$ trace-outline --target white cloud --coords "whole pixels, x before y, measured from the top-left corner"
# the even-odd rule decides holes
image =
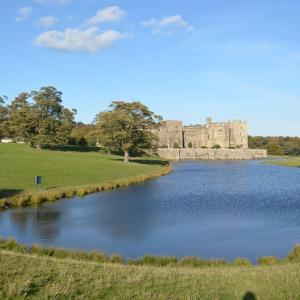
[[[127,14],[127,12],[121,9],[117,6],[111,6],[106,8],[98,10],[97,14],[93,17],[87,20],[86,21],[86,25],[94,25],[106,22],[118,22],[122,20]]]
[[[22,7],[18,9],[16,20],[18,22],[22,21],[30,17],[32,13],[32,8],[27,6],[26,7]]]
[[[182,16],[178,15],[173,15],[175,16],[168,16],[161,19],[160,20],[154,19],[142,22],[142,26],[152,28],[153,35],[154,34],[158,34],[165,31],[170,32],[174,32],[180,30],[190,31],[193,30],[193,26],[191,26],[188,22],[184,20]]]
[[[56,24],[57,22],[58,24],[58,19],[50,15],[48,16],[46,16],[39,19],[38,24],[40,26],[45,28],[50,27]]]
[[[74,52],[78,51],[87,52],[96,52],[100,50],[111,46],[117,41],[127,37],[128,36],[117,31],[113,31],[99,32],[98,27],[92,27],[85,30],[78,28],[69,28],[64,31],[48,31],[43,33],[36,38],[36,44],[42,46],[59,50]]]

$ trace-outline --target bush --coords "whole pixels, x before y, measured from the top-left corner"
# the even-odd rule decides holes
[[[296,245],[288,255],[287,258],[289,261],[298,262],[300,262],[300,245]]]
[[[245,258],[236,258],[232,263],[232,265],[237,266],[251,266],[252,264],[249,259]]]
[[[120,255],[116,254],[112,254],[110,258],[110,262],[113,263],[124,264],[125,262],[124,263],[124,258]]]
[[[27,247],[18,243],[15,239],[5,239],[1,237],[0,238],[0,249],[11,251],[13,251],[22,253],[26,253],[27,251]]]
[[[267,150],[269,155],[282,155],[280,156],[284,155],[284,153],[283,149],[280,145],[276,144],[268,144],[267,146]]]
[[[200,267],[219,266],[224,265],[227,263],[223,260],[217,260],[219,259],[213,260],[208,260],[196,257],[192,257],[192,256],[190,257],[185,257],[181,259],[179,263],[181,266],[192,267]]]
[[[98,262],[102,263],[105,262],[109,262],[109,258],[106,254],[96,251],[92,251],[89,256],[89,260],[90,260],[94,262]]]
[[[128,260],[128,265],[139,265],[158,266],[174,266],[178,264],[178,258],[176,257],[159,256],[155,256],[145,255],[145,256],[139,259],[132,259]]]
[[[222,147],[219,145],[215,145],[211,148],[216,149],[220,149]]]
[[[267,256],[259,258],[258,259],[257,261],[258,265],[273,265],[278,263],[279,262],[277,257],[273,256]]]

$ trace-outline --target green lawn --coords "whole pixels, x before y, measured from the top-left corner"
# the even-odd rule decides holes
[[[272,164],[281,166],[296,167],[300,167],[300,156],[274,156],[274,158],[280,159],[278,160],[271,160],[267,161],[268,164]]]
[[[6,251],[0,251],[0,298],[7,299],[25,298],[44,299],[224,299],[281,299],[300,299],[300,263],[292,263],[270,266],[254,266],[208,267],[199,268],[173,267],[129,266],[109,263],[105,264],[47,257],[39,257],[34,255],[17,253]],[[252,292],[252,298],[245,298],[245,294]]]
[[[27,145],[13,144],[0,144],[0,198],[4,191],[31,190],[36,190],[34,181],[36,175],[41,175],[43,179],[42,189],[57,188],[73,186],[98,184],[129,178],[135,176],[142,176],[161,169],[161,162],[158,160],[149,160],[145,163],[141,160],[136,160],[134,163],[124,164],[121,157],[115,156],[111,156],[97,152],[64,152],[44,150],[37,150],[32,148]]]

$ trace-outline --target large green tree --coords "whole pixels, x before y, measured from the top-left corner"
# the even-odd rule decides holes
[[[93,124],[85,124],[80,122],[78,123],[77,123],[73,129],[71,134],[71,138],[70,143],[71,141],[74,145],[75,144],[86,146],[86,145],[93,146],[95,145],[97,141],[97,137],[93,136],[96,129],[96,126]]]
[[[18,139],[21,139],[27,142],[31,140],[35,134],[35,124],[36,124],[34,111],[33,106],[29,103],[29,99],[31,95],[28,93],[23,92],[15,98],[9,106],[9,121],[8,123],[9,127],[9,131],[11,135]]]
[[[76,112],[75,110],[70,110],[63,107],[62,102],[62,92],[58,91],[55,87],[50,86],[46,87],[42,87],[39,91],[32,91],[32,98],[34,102],[33,107],[33,117],[35,121],[35,134],[32,139],[32,140],[39,149],[40,145],[44,143],[67,143],[67,139],[70,135],[75,123],[74,119]]]
[[[4,97],[0,97],[0,136],[3,136],[4,132],[15,138],[21,139],[34,145],[40,148],[41,144],[67,144],[75,124],[74,117],[75,119],[76,109],[69,110],[62,105],[62,93],[52,86],[46,86],[48,87],[43,87],[38,91],[34,91],[30,93],[23,92],[16,97],[8,107],[5,106]]]
[[[150,111],[148,107],[139,102],[134,102],[114,101],[110,106],[110,110],[99,113],[96,118],[96,126],[97,128],[96,132],[99,143],[108,150],[120,150],[124,152],[124,162],[129,162],[129,153],[151,148],[157,138],[155,131],[157,129],[162,118]]]
[[[5,100],[7,100],[7,97],[5,96],[0,96],[0,139],[4,137],[5,134],[7,134],[8,124],[8,109],[6,105],[5,104]]]

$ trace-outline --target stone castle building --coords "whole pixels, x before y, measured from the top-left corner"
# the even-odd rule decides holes
[[[232,121],[219,123],[213,122],[211,118],[206,118],[206,125],[197,125],[183,126],[182,121],[163,121],[159,131],[159,148],[217,148],[240,149],[248,149],[248,126],[247,121],[240,121],[236,120]]]

